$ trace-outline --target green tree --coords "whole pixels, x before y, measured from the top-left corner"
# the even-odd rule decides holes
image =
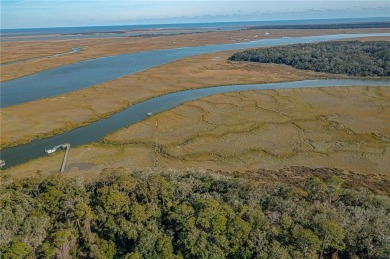
[[[322,246],[320,256],[322,258],[325,250],[331,248],[339,251],[343,251],[345,249],[345,245],[343,241],[344,237],[344,232],[341,226],[337,223],[333,221],[329,220],[325,220],[318,223],[318,234],[322,242]]]
[[[52,244],[56,249],[56,256],[60,257],[61,258],[66,258],[70,257],[70,254],[72,249],[76,244],[76,238],[75,231],[73,230],[60,230],[54,233],[53,234],[51,240]]]
[[[124,258],[127,259],[141,259],[141,257],[139,253],[137,252],[133,252],[126,254]]]
[[[156,251],[160,258],[173,258],[175,257],[173,248],[172,241],[167,235],[162,234],[157,240],[156,243],[155,247]]]
[[[308,178],[305,183],[305,187],[308,193],[308,198],[311,200],[317,200],[324,201],[326,196],[326,191],[327,187],[323,181],[317,177],[313,176],[309,178]]]
[[[271,245],[269,254],[269,258],[276,259],[287,259],[291,258],[291,257],[288,252],[288,251],[285,247],[281,246],[281,245],[277,240],[273,241]]]
[[[294,236],[297,247],[301,249],[302,251],[303,258],[317,258],[317,253],[320,249],[321,245],[321,241],[315,233],[309,229],[307,229],[300,227],[296,226],[293,231],[293,236]]]
[[[335,176],[332,176],[325,179],[325,183],[327,187],[326,191],[326,195],[328,198],[330,204],[332,204],[332,202],[338,199],[342,192],[342,186],[343,182],[342,179],[339,178]]]
[[[17,259],[24,258],[33,250],[28,245],[24,243],[19,242],[11,245],[11,247],[4,253],[3,258],[6,259]]]

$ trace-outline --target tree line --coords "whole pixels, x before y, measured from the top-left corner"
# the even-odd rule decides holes
[[[322,24],[305,24],[287,25],[289,24],[283,25],[267,25],[253,26],[248,28],[248,30],[267,29],[346,29],[369,28],[390,28],[390,22],[358,22],[354,23],[344,23]]]
[[[267,48],[252,49],[236,53],[229,58],[231,61],[247,61],[254,62],[284,64],[289,65],[298,69],[311,70],[318,72],[324,72],[338,74],[346,74],[352,76],[390,76],[390,42],[382,41],[373,41],[367,42],[353,41],[327,42],[291,45]]]
[[[245,178],[218,173],[189,171],[179,172],[154,172],[150,171],[130,172],[123,168],[105,169],[97,180],[85,181],[79,178],[69,178],[59,174],[46,177],[37,177],[15,180],[3,176],[0,188],[0,258],[289,258],[386,258],[390,253],[390,197],[376,195],[365,189],[354,189],[347,187],[338,177],[309,177],[300,186],[277,183],[263,183],[256,181],[256,175]]]

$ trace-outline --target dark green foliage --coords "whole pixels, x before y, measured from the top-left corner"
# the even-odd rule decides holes
[[[293,25],[289,24],[283,25],[265,25],[249,27],[248,29],[251,30],[256,29],[332,29],[363,28],[390,28],[390,22],[359,22],[355,23],[343,23],[321,24],[301,24]]]
[[[344,187],[342,181],[334,176],[323,180],[316,177],[308,178],[300,187],[277,183],[265,184],[250,178],[231,177],[223,174],[195,172],[126,172],[124,168],[104,170],[99,179],[91,182],[56,175],[46,178],[31,178],[0,185],[0,258],[213,258],[328,258],[336,254],[344,258],[386,258],[390,253],[390,197],[371,194],[368,190],[356,190]]]
[[[326,42],[311,44],[301,44],[268,48],[254,49],[236,53],[229,60],[238,61],[247,61],[265,63],[272,63],[289,65],[299,69],[308,70],[312,70],[318,72],[325,72],[337,74],[345,74],[355,76],[390,76],[390,43],[382,41],[361,42],[359,41],[350,41],[346,42]]]

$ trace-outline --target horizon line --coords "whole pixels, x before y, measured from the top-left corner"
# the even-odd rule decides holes
[[[128,26],[142,26],[165,25],[171,25],[194,24],[212,24],[235,23],[242,23],[261,22],[292,21],[318,21],[337,20],[341,20],[372,19],[382,19],[386,20],[390,23],[390,17],[378,16],[380,17],[350,17],[328,18],[320,18],[308,19],[310,18],[302,19],[286,19],[264,20],[250,20],[246,21],[240,20],[225,21],[195,22],[165,22],[157,23],[151,22],[127,24],[118,24],[96,25],[91,25],[69,26],[43,27],[28,27],[6,28],[1,28],[0,26],[0,31],[7,30],[12,30],[35,29],[40,29],[75,28],[82,28],[101,27],[105,27]]]

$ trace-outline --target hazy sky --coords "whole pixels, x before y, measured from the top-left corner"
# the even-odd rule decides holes
[[[359,1],[349,0],[345,1],[325,0],[313,0],[299,1],[295,0],[279,1],[260,1],[222,0],[212,1],[200,0],[196,1],[192,0],[168,1],[162,0],[158,1],[146,0],[121,0],[117,1],[101,0],[1,0],[1,28],[59,27],[68,26],[119,25],[162,23],[208,22],[229,21],[254,21],[308,19],[340,18],[375,17],[390,17],[390,0],[372,1]]]

